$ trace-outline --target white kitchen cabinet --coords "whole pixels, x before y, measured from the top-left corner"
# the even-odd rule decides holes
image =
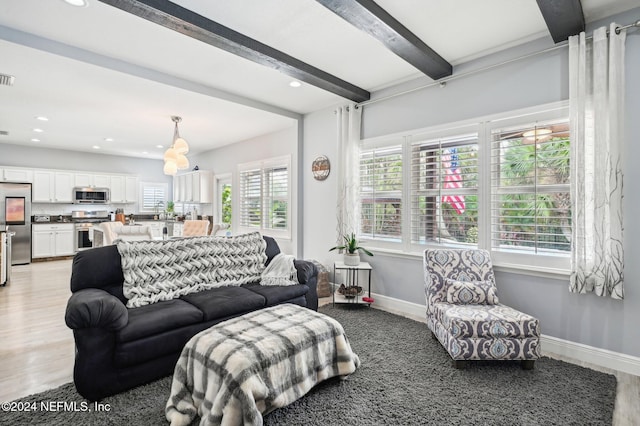
[[[125,176],[125,203],[134,203],[138,201],[138,181],[137,177],[133,176]]]
[[[33,176],[32,195],[32,202],[52,202],[52,193],[54,176],[54,172],[50,171],[38,170],[34,172]]]
[[[73,239],[74,228],[74,224],[33,224],[32,229],[32,258],[39,258],[74,255],[74,247],[74,237]]]
[[[213,173],[208,171],[197,171],[174,176],[174,201],[188,203],[201,203],[203,204],[212,203],[213,197]]]
[[[124,203],[125,197],[125,183],[124,176],[111,176],[109,188],[110,188],[110,201],[113,203]]]
[[[93,186],[97,188],[109,188],[110,186],[110,180],[111,176],[107,175],[93,175]]]
[[[33,183],[33,172],[31,169],[11,168],[4,168],[0,170],[0,177],[2,181],[6,182]]]
[[[73,199],[73,173],[69,172],[55,172],[54,187],[54,202],[61,203],[71,203]]]
[[[91,187],[93,183],[93,176],[89,173],[76,172],[74,176],[74,187]]]
[[[104,188],[110,188],[111,175],[98,175],[88,172],[74,172],[74,187],[81,187]]]
[[[61,203],[72,203],[72,191],[74,180],[74,175],[72,172],[60,171],[36,170],[33,173],[32,200],[34,202]]]
[[[110,183],[110,199],[112,203],[133,203],[137,201],[137,178],[134,176],[116,175],[118,176],[111,176]]]
[[[76,184],[76,174],[70,171],[35,169],[32,172],[33,177],[32,194],[32,202],[55,203],[72,203],[73,197],[73,189]]]

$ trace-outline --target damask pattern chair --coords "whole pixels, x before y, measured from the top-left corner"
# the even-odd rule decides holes
[[[491,259],[487,251],[474,249],[426,249],[424,253],[423,263],[424,267],[427,324],[435,338],[440,342],[450,355],[456,368],[465,368],[470,360],[520,360],[522,369],[533,369],[535,360],[540,357],[540,328],[538,319],[499,303]]]

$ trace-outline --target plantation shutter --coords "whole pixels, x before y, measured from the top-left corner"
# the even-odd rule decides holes
[[[255,228],[261,228],[262,209],[261,196],[262,174],[260,168],[240,171],[239,175],[240,185],[240,207],[239,218],[240,226]]]
[[[478,177],[478,135],[474,134],[415,142],[411,144],[411,243],[416,244],[436,243],[441,244],[478,244],[478,210],[477,199]]]
[[[400,240],[402,232],[402,182],[403,178],[402,165],[402,145],[365,150],[360,153],[360,173],[361,235],[371,238],[394,240]]]
[[[491,241],[492,249],[531,254],[568,254],[571,249],[570,244],[571,226],[570,222],[569,153],[569,128],[567,120],[503,129],[493,129],[491,135],[492,174],[491,179],[491,218],[492,222]]]
[[[159,185],[151,184],[147,183],[143,183],[142,186],[142,211],[149,211],[160,212],[165,210],[166,192],[166,185],[163,184]]]
[[[288,225],[288,189],[289,181],[288,170],[286,166],[281,166],[277,167],[271,167],[263,169],[264,190],[263,194],[264,218],[264,228],[269,229],[287,229]]]

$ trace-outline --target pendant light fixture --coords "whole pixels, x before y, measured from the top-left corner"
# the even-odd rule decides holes
[[[188,143],[182,138],[181,138],[179,133],[178,124],[182,119],[178,116],[171,116],[172,121],[175,123],[174,128],[174,134],[171,146],[164,152],[164,166],[163,170],[165,175],[175,175],[178,170],[184,170],[189,168],[189,161],[186,156],[189,151]]]

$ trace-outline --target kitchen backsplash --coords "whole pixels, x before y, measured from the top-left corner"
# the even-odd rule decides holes
[[[38,214],[59,215],[70,215],[72,211],[77,210],[91,211],[100,210],[115,211],[119,208],[124,208],[124,215],[136,214],[140,214],[137,203],[123,205],[122,204],[81,205],[71,204],[41,203],[32,203],[32,215]],[[175,215],[182,215],[187,212],[191,211],[195,208],[198,216],[205,215],[212,216],[213,209],[211,204],[201,204],[175,203]],[[153,215],[155,212],[144,212],[145,215],[149,214]]]

